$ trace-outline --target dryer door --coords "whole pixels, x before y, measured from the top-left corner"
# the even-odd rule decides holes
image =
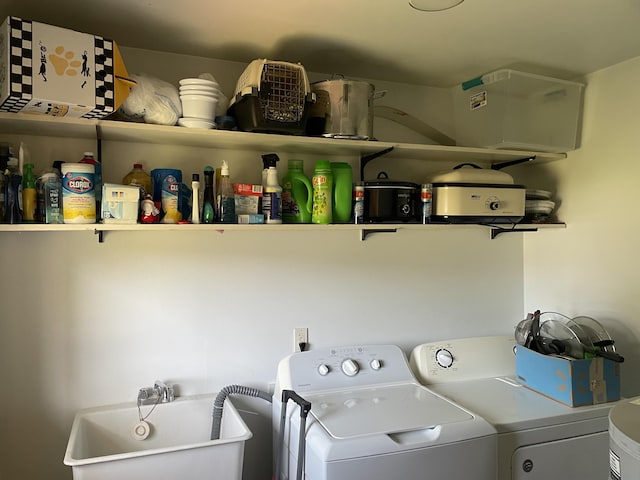
[[[608,478],[609,472],[609,438],[608,431],[560,440],[521,447],[516,449],[512,457],[512,480],[545,480],[555,478],[590,480],[600,480]]]

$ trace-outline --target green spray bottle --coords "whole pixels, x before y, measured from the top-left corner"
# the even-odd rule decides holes
[[[303,172],[303,160],[295,159],[288,160],[288,170],[282,181],[282,219],[283,223],[311,223],[313,199],[313,188],[310,181]]]

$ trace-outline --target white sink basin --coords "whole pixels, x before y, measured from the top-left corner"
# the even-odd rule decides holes
[[[149,436],[143,440],[137,439],[132,427],[140,421],[136,403],[119,404],[78,411],[75,415],[63,463],[72,467],[74,480],[108,480],[134,478],[138,480],[172,480],[183,478],[194,480],[241,480],[245,440],[251,438],[252,434],[228,398],[224,403],[220,440],[210,440],[214,394],[180,397],[171,403],[159,404],[151,412],[152,406],[140,407],[143,417],[151,411],[145,421],[151,426]]]

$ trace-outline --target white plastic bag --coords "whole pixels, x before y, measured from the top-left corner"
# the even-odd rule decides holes
[[[130,120],[137,121],[143,120],[146,123],[165,125],[175,125],[182,114],[182,109],[180,100],[178,90],[174,85],[159,79],[145,75],[130,75],[130,78],[136,81],[136,86],[133,87],[129,95],[120,107],[119,112]]]

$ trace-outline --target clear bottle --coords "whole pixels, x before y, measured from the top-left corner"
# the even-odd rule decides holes
[[[22,198],[23,222],[32,223],[36,221],[37,201],[36,180],[33,171],[34,165],[30,163],[24,165],[25,170],[22,183]]]
[[[231,182],[229,166],[226,160],[223,160],[223,165],[221,169],[220,184],[219,190],[217,196],[217,205],[218,211],[217,218],[219,223],[236,223],[235,214],[235,202],[233,186]]]
[[[265,218],[265,223],[276,224],[282,223],[282,187],[279,185],[276,167],[269,167],[267,173],[266,180],[266,184],[264,187],[262,205],[262,212]]]
[[[209,224],[214,223],[216,217],[215,212],[214,179],[215,171],[211,166],[207,166],[204,170],[205,184],[202,213],[202,223]]]
[[[143,168],[142,163],[134,163],[132,170],[128,172],[123,179],[123,185],[131,185],[138,186],[141,190],[140,195],[140,199],[144,199],[147,194],[152,194],[152,182],[151,177]]]
[[[320,160],[316,162],[314,173],[312,178],[313,194],[312,223],[317,224],[328,224],[332,223],[333,177],[331,167],[329,161]]]

